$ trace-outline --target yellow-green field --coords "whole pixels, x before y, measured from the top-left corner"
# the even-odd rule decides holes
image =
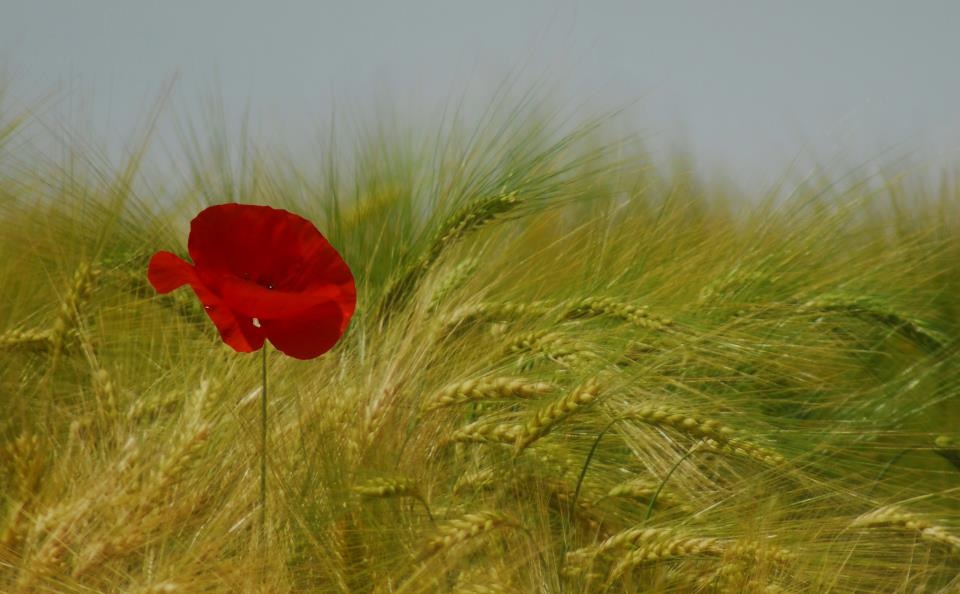
[[[572,128],[523,103],[472,123],[410,136],[373,127],[353,146],[293,157],[196,137],[188,174],[168,180],[145,173],[144,142],[134,144],[129,160],[109,168],[77,142],[45,153],[23,150],[25,118],[0,112],[0,592],[226,592],[526,593],[661,592],[748,593],[960,592],[960,269],[960,186],[948,180],[931,188],[890,175],[832,183],[817,176],[765,202],[745,204],[725,189],[704,184],[682,167],[653,166],[631,139],[613,143],[604,122]],[[259,485],[260,357],[235,353],[223,343],[188,288],[159,297],[146,281],[146,261],[160,248],[184,254],[188,221],[203,206],[233,200],[285,208],[313,220],[350,264],[358,284],[358,311],[341,343],[319,359],[302,362],[268,351],[269,421],[266,527],[261,538]]]

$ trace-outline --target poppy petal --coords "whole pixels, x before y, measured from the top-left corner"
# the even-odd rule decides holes
[[[147,276],[149,281],[159,294],[166,294],[183,285],[197,282],[198,278],[194,267],[190,264],[172,253],[165,251],[161,251],[154,254],[149,263]]]
[[[270,342],[279,350],[289,356],[305,360],[320,356],[334,346],[342,334],[343,316],[340,306],[336,302],[328,301],[312,308],[304,314],[295,318],[262,321],[263,330]]]
[[[197,296],[203,304],[206,312],[217,328],[223,341],[239,352],[252,352],[262,348],[265,336],[262,328],[257,328],[249,317],[242,316],[231,310],[227,304],[214,293],[198,282],[191,286]]]
[[[299,291],[305,289],[304,282],[315,278],[307,265],[319,255],[325,255],[329,252],[339,257],[315,226],[309,221],[285,210],[262,206],[229,203],[207,207],[192,220],[188,246],[189,254],[202,274],[217,276],[229,275],[266,286],[271,285],[280,290]]]
[[[262,320],[296,317],[324,302],[340,300],[343,292],[341,288],[335,285],[324,285],[308,292],[298,293],[268,289],[260,285],[234,277],[222,277],[218,283],[218,291],[226,303],[237,313]]]
[[[342,331],[345,330],[355,310],[356,304],[356,287],[351,271],[346,263],[331,246],[332,256],[326,254],[312,261],[310,265],[312,268],[307,275],[311,280],[303,290],[303,294],[334,295],[330,298],[339,304],[342,314]]]

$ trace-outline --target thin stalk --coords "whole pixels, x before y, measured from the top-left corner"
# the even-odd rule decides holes
[[[654,506],[660,493],[667,482],[677,468],[698,449],[700,444],[698,442],[686,452],[672,467],[660,483],[657,489],[650,500],[642,524],[646,524],[650,517]]]
[[[604,435],[611,430],[614,425],[622,419],[617,418],[610,421],[596,437],[590,449],[580,472],[570,507],[570,521],[572,525],[575,520],[577,502],[589,466]],[[565,563],[567,547],[566,533],[564,537],[561,543],[561,551],[559,561],[558,575],[560,580],[560,589],[562,593],[564,589],[563,578],[563,571]]]
[[[266,498],[267,452],[267,347],[265,343],[262,349],[261,367],[262,375],[261,408],[261,424],[260,479],[260,539],[262,544],[266,543]]]

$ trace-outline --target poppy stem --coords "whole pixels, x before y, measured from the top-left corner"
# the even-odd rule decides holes
[[[266,497],[267,451],[267,346],[265,343],[262,349],[262,380],[261,403],[261,433],[260,470],[260,537],[261,545],[266,546]]]

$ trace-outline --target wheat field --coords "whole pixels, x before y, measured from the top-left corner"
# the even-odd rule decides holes
[[[940,185],[919,183],[897,172],[834,178],[818,173],[747,204],[726,188],[701,181],[683,162],[653,164],[635,137],[617,138],[605,118],[568,121],[533,101],[502,102],[474,122],[447,121],[420,135],[372,124],[356,141],[304,156],[267,150],[248,140],[198,132],[184,148],[189,167],[176,179],[150,174],[147,135],[137,136],[125,162],[108,165],[72,135],[47,152],[26,148],[31,115],[0,110],[0,592],[124,593],[265,592],[411,593],[756,593],[960,593],[960,187],[949,174]],[[188,289],[159,297],[146,281],[146,261],[160,248],[184,254],[188,220],[203,206],[229,201],[280,206],[313,220],[349,263],[357,280],[358,311],[340,344],[319,359],[302,362],[268,351],[269,417],[266,525],[260,526],[260,359],[227,348]]]

